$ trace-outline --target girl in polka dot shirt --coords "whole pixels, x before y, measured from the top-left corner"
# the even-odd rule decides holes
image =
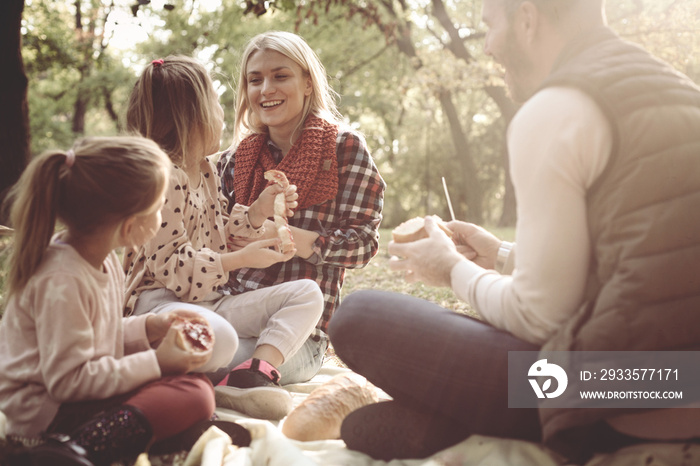
[[[214,328],[216,342],[211,360],[200,371],[219,373],[210,375],[215,380],[225,377],[217,388],[217,404],[244,412],[252,416],[271,419],[283,417],[291,407],[290,394],[278,386],[279,375],[276,368],[297,351],[309,336],[322,313],[323,297],[317,284],[310,280],[299,280],[234,296],[221,293],[220,287],[227,282],[230,272],[244,267],[263,268],[292,258],[296,251],[278,252],[279,239],[257,241],[235,252],[227,252],[227,236],[262,237],[265,219],[272,216],[274,197],[283,190],[277,185],[268,186],[251,206],[234,205],[229,214],[214,165],[207,156],[218,151],[223,124],[223,110],[212,82],[204,66],[195,60],[184,56],[172,56],[152,62],[147,66],[132,91],[127,112],[128,129],[155,140],[171,158],[174,168],[162,215],[162,223],[155,237],[145,245],[125,253],[124,266],[127,277],[126,314],[159,313],[174,309],[191,309],[203,315]],[[257,345],[252,357],[229,372],[227,368],[237,350],[239,338],[257,338]],[[285,192],[289,214],[296,205],[296,187],[290,186]]]

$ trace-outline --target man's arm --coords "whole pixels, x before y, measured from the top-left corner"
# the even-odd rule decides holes
[[[579,91],[565,88],[550,88],[539,93],[523,106],[512,122],[508,138],[512,175],[518,206],[518,220],[516,228],[517,257],[513,274],[508,277],[484,270],[472,263],[458,263],[452,270],[452,287],[459,296],[472,304],[485,320],[526,340],[541,343],[581,305],[590,263],[590,242],[587,223],[586,192],[606,165],[612,145],[612,136],[606,119],[591,99]]]

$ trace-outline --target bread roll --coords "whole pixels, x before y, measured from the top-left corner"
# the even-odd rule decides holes
[[[374,386],[363,377],[355,373],[337,375],[311,392],[309,396],[287,416],[282,426],[282,433],[289,438],[301,441],[310,441],[340,438],[340,430],[343,419],[351,412],[365,405],[378,402],[378,393]]]
[[[274,212],[274,221],[277,231],[278,237],[281,239],[280,252],[285,253],[292,250],[295,246],[291,231],[288,225],[288,221],[286,216],[287,212],[286,196],[283,192],[276,195],[273,206]],[[288,179],[283,172],[276,170],[268,170],[263,174],[266,180],[279,184],[282,188],[286,189],[289,185]]]
[[[429,237],[424,227],[424,217],[415,217],[398,225],[392,232],[392,238],[395,243],[406,243],[415,241]],[[452,232],[447,227],[444,221],[435,215],[433,217],[439,227],[450,237],[452,237]]]
[[[171,325],[177,330],[176,339],[176,344],[181,348],[191,353],[206,352],[213,348],[214,340],[214,334],[208,323],[199,321],[190,320],[180,317]]]

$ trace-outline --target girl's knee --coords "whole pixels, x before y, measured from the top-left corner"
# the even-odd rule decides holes
[[[167,438],[180,432],[199,421],[211,418],[215,409],[214,389],[210,381],[204,375],[182,375],[178,376],[168,376],[145,386],[132,397],[126,400],[125,404],[133,406],[141,410],[151,425],[156,440]]]
[[[314,324],[322,315],[325,303],[324,296],[319,286],[315,281],[308,279],[301,279],[296,282],[297,287],[296,292],[296,296],[303,296],[307,305],[306,309],[313,310],[313,314],[309,314],[309,318],[315,319]]]
[[[310,296],[318,302],[323,303],[324,298],[321,290],[317,282],[309,279],[299,279],[298,282],[300,293],[308,294]]]
[[[214,347],[211,359],[205,366],[204,372],[208,372],[216,370],[229,364],[238,348],[239,342],[237,333],[231,324],[224,318],[212,312],[213,315],[206,315],[207,319],[211,326],[214,332]]]
[[[215,408],[215,401],[214,390],[211,382],[204,376],[196,375],[198,376],[190,375],[188,378],[186,391],[188,395],[186,403],[187,409],[191,414],[193,418],[200,419],[209,419],[214,414]]]

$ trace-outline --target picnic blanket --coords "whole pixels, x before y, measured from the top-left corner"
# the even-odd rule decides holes
[[[474,435],[457,444],[426,459],[410,460],[377,461],[359,452],[348,450],[342,440],[328,440],[308,442],[300,442],[286,438],[281,431],[283,421],[273,422],[249,418],[242,414],[231,410],[217,408],[216,412],[221,419],[237,422],[250,430],[253,439],[250,447],[240,448],[231,446],[230,438],[224,433],[213,428],[203,434],[189,453],[172,458],[142,457],[139,464],[157,466],[167,464],[190,466],[314,466],[318,465],[339,466],[547,466],[562,466],[570,464],[539,444]],[[700,444],[644,444],[625,448],[613,454],[596,456],[583,466],[689,466],[700,465]],[[319,374],[307,383],[286,386],[292,395],[295,406],[301,403],[311,391],[336,375],[350,371],[329,361],[323,367]],[[0,413],[0,437],[4,437],[5,416]]]

